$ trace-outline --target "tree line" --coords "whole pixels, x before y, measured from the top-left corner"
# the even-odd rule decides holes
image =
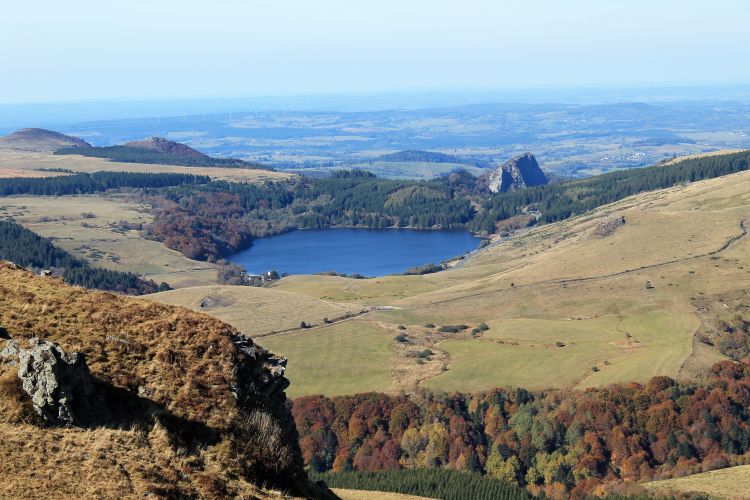
[[[59,155],[77,155],[108,159],[116,162],[173,165],[177,166],[200,167],[216,167],[245,168],[271,170],[271,168],[259,163],[251,162],[233,158],[217,158],[209,156],[183,155],[158,151],[146,148],[119,145],[113,146],[82,148],[71,147],[58,149],[54,154]]]
[[[636,482],[686,475],[750,462],[750,361],[737,362],[725,361],[713,366],[704,385],[680,384],[667,377],[655,377],[645,384],[629,383],[581,391],[563,390],[532,392],[522,389],[498,389],[476,394],[439,394],[422,391],[411,398],[372,393],[338,397],[306,396],[293,401],[293,411],[305,463],[312,471],[329,472],[436,469],[472,472],[524,487],[534,495],[581,498],[601,494],[643,494]]]
[[[88,288],[138,295],[168,290],[169,286],[165,283],[158,285],[153,280],[144,280],[133,274],[123,272],[91,267],[85,262],[74,257],[65,251],[55,246],[48,240],[12,221],[0,221],[0,258],[34,270],[50,270],[54,275],[61,276],[67,283]]]
[[[523,500],[532,498],[525,490],[513,484],[486,476],[445,469],[418,469],[410,470],[354,471],[335,473],[322,473],[312,472],[309,477],[314,481],[323,480],[329,487],[373,491],[384,491],[445,500]]]
[[[177,173],[153,173],[119,172],[102,171],[91,173],[78,173],[71,175],[41,178],[14,178],[0,179],[0,196],[20,195],[22,194],[55,196],[96,193],[118,188],[160,188],[188,184],[202,184],[210,181],[209,176]]]

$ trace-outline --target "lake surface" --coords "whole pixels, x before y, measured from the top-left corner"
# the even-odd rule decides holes
[[[257,274],[276,269],[279,273],[300,274],[312,274],[320,272],[331,271],[348,274],[357,273],[367,276],[377,276],[402,273],[409,268],[428,263],[437,263],[478,248],[480,239],[468,232],[460,230],[363,229],[332,228],[328,229],[303,229],[276,236],[254,240],[252,247],[227,258],[231,262],[244,266],[249,273]]]

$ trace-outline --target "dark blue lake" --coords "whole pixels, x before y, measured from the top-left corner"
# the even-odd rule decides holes
[[[281,273],[298,274],[308,274],[331,271],[348,274],[357,273],[367,276],[376,276],[402,273],[409,268],[428,263],[436,263],[476,249],[481,240],[466,231],[454,230],[366,229],[333,228],[297,230],[281,235],[257,239],[250,248],[229,257],[229,261],[244,266],[250,274],[259,274],[273,269]]]

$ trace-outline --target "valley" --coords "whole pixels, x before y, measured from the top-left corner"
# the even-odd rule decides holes
[[[433,459],[427,449],[412,452],[395,409],[406,404],[410,431],[425,433],[417,448],[438,439],[443,423],[432,429],[423,418],[432,411],[444,411],[443,404],[487,409],[478,401],[502,390],[515,391],[504,411],[523,414],[525,405],[542,405],[545,397],[581,398],[593,391],[645,391],[649,398],[660,398],[650,387],[672,378],[690,395],[694,384],[714,383],[717,368],[750,352],[747,329],[750,277],[750,204],[748,154],[743,152],[693,158],[632,173],[618,173],[559,184],[527,186],[528,173],[516,159],[497,170],[495,195],[486,187],[493,177],[456,173],[428,182],[379,178],[359,172],[341,172],[327,178],[220,179],[214,171],[276,172],[231,167],[122,163],[74,155],[48,155],[49,161],[98,161],[123,170],[100,170],[88,177],[66,171],[40,172],[66,176],[69,182],[11,179],[0,187],[13,194],[0,199],[0,217],[11,219],[94,268],[130,273],[174,288],[143,296],[141,304],[195,311],[221,320],[285,359],[284,368],[305,464],[318,471],[344,471],[329,458],[317,463],[316,454],[339,454],[350,469],[372,470],[375,458],[363,458],[375,445],[383,460],[399,460],[430,467],[466,467],[474,459],[493,480],[512,478],[494,467],[507,466],[471,432],[448,428],[450,435],[463,432],[463,445]],[[276,238],[361,231],[397,235],[398,227],[413,228],[487,228],[481,248],[424,271],[363,277],[343,259],[348,243],[331,240],[328,251],[343,272],[281,276],[258,287],[224,284],[227,275],[239,279],[232,252],[254,238],[285,232]],[[318,416],[318,405],[334,405],[333,417],[355,422],[357,413],[339,413],[348,403],[370,412],[371,399],[379,399],[389,438],[369,428],[361,430],[362,447],[347,448],[345,434],[320,443],[306,426],[308,409]],[[700,464],[651,459],[649,469],[617,479],[660,479],[682,469],[700,473]],[[563,482],[534,479],[539,462],[519,464],[511,483],[525,484],[531,495],[558,488]],[[299,241],[293,244],[303,260],[315,258],[310,246]],[[565,488],[592,491],[584,480],[565,479]],[[343,489],[359,484],[356,476],[336,479]],[[562,447],[555,456],[579,457],[577,449]],[[269,263],[284,250],[283,245],[269,253]],[[132,166],[154,169],[128,175]],[[444,253],[451,244],[434,242]],[[158,177],[184,172],[195,176]],[[4,320],[18,329],[17,317]],[[479,420],[490,422],[492,409]],[[362,249],[351,258],[366,259]],[[122,187],[107,190],[96,183]],[[547,418],[546,409],[533,418]]]

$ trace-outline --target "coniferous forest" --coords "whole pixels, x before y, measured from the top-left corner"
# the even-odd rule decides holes
[[[200,184],[209,182],[210,178],[206,176],[176,173],[155,173],[113,172],[104,171],[91,173],[79,173],[54,177],[38,178],[12,178],[0,179],[0,196],[21,195],[23,194],[53,196],[98,193],[112,189],[129,188],[160,188],[185,184]]]
[[[8,221],[0,221],[0,259],[10,261],[21,266],[38,270],[46,269],[61,277],[68,283],[94,289],[113,291],[135,295],[147,294],[170,289],[166,282],[159,285],[150,280],[144,280],[133,274],[99,268],[93,268],[83,261],[76,259],[65,251],[56,247],[48,240],[14,222]]]
[[[533,498],[525,490],[509,482],[481,475],[446,469],[417,469],[413,470],[387,470],[358,472],[322,473],[313,473],[309,475],[313,481],[323,480],[329,487],[374,491],[384,491],[447,500],[521,500]]]

